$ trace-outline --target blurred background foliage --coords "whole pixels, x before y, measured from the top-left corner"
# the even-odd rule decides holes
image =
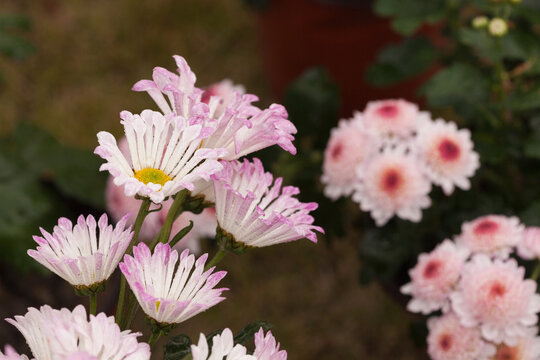
[[[306,241],[253,251],[244,256],[224,260],[223,267],[230,272],[225,285],[231,289],[226,302],[177,329],[195,339],[199,333],[230,326],[236,333],[255,318],[268,320],[291,359],[334,358],[421,359],[425,356],[423,319],[406,313],[398,301],[397,287],[407,280],[406,270],[415,263],[417,255],[459,231],[461,222],[486,213],[518,214],[529,225],[540,224],[540,150],[539,37],[540,7],[534,0],[525,0],[519,5],[487,0],[375,0],[216,0],[94,1],[91,7],[83,0],[7,0],[0,7],[0,175],[0,198],[5,205],[0,211],[0,299],[5,305],[0,315],[7,317],[46,302],[69,306],[69,286],[56,281],[54,295],[44,295],[44,287],[34,287],[41,293],[19,300],[11,294],[12,285],[20,281],[13,269],[42,271],[25,254],[40,226],[50,231],[60,215],[73,219],[80,214],[103,212],[105,175],[97,171],[101,161],[92,154],[98,130],[121,134],[118,113],[125,108],[133,112],[155,107],[148,96],[129,91],[135,81],[150,77],[154,65],[173,69],[172,54],[184,55],[197,76],[200,87],[228,78],[261,97],[261,107],[277,101],[284,104],[298,129],[296,157],[270,148],[257,154],[274,173],[300,188],[302,200],[320,203],[315,222],[325,228],[328,236],[316,246]],[[470,192],[456,191],[450,198],[435,189],[431,195],[434,205],[425,212],[421,225],[395,219],[380,229],[348,199],[332,202],[324,198],[319,180],[323,153],[330,131],[341,117],[351,117],[353,109],[362,110],[368,100],[404,97],[463,127],[470,127],[482,164]],[[509,16],[510,30],[507,36],[495,39],[484,29],[471,28],[471,19],[480,14]],[[6,342],[20,343],[12,328],[1,325],[0,334]],[[48,275],[24,276],[29,285]],[[33,290],[22,288],[17,296]],[[185,338],[177,338],[180,348]]]

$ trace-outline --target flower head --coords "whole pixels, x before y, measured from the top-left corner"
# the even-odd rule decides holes
[[[216,108],[214,113],[214,117],[218,117],[222,115],[229,105],[234,101],[238,94],[242,95],[246,93],[245,87],[241,85],[235,85],[230,79],[226,79],[222,81],[211,85],[205,88],[201,100],[206,103],[209,103],[212,98],[215,97],[219,99],[218,104]]]
[[[518,338],[516,346],[510,346],[503,343],[498,345],[496,353],[492,359],[493,360],[536,360],[540,358],[540,337],[537,336],[537,327],[529,328],[525,336]]]
[[[247,246],[262,247],[296,240],[305,237],[314,242],[318,241],[314,231],[323,232],[322,228],[312,225],[314,219],[308,213],[317,208],[317,203],[302,203],[293,196],[299,194],[299,189],[292,186],[286,186],[282,188],[282,178],[274,180],[272,174],[264,171],[261,161],[255,158],[252,163],[245,159],[244,162],[235,161],[224,163],[224,170],[213,177],[216,201],[216,214],[219,227],[234,237],[235,243],[240,243]]]
[[[108,317],[103,313],[96,315],[90,315],[89,321],[85,309],[82,305],[77,306],[72,312],[67,309],[56,310],[46,305],[39,309],[29,308],[27,314],[6,320],[17,328],[25,338],[35,359],[104,359],[119,360],[123,359],[130,360],[145,360],[150,359],[150,348],[146,343],[137,343],[137,338],[141,333],[132,333],[128,330],[122,332],[112,317]]]
[[[235,345],[233,335],[230,329],[227,328],[220,334],[215,335],[212,339],[212,348],[209,352],[208,343],[204,334],[200,334],[198,345],[191,345],[191,349],[193,360],[220,360],[224,358],[228,360],[258,360],[257,357],[247,354],[247,350],[244,346],[239,344]]]
[[[495,354],[495,349],[493,345],[489,344],[483,340],[479,329],[474,327],[471,328],[462,326],[454,313],[449,313],[441,317],[431,318],[428,321],[429,334],[427,339],[428,347],[428,353],[433,360],[486,360],[491,359],[491,356]]]
[[[523,236],[524,228],[517,217],[509,217],[498,215],[486,215],[478,218],[470,222],[467,222],[462,225],[462,233],[455,238],[458,245],[466,247],[473,253],[484,253],[493,256],[499,256],[505,258],[509,256],[515,246],[521,242]]]
[[[51,234],[40,228],[42,236],[33,236],[38,245],[37,250],[28,250],[29,255],[44,266],[76,287],[88,287],[99,284],[108,279],[117,266],[130,242],[133,234],[130,228],[126,228],[127,217],[122,218],[115,227],[109,225],[107,215],[103,214],[97,222],[90,214],[86,219],[81,215],[74,226],[70,220],[61,217]]]
[[[417,127],[419,112],[417,105],[400,99],[401,100],[389,100],[373,101],[368,103],[364,111],[364,121],[367,128],[372,129],[380,135],[389,136],[405,137],[411,135]]]
[[[99,145],[94,152],[108,161],[100,167],[100,171],[107,170],[114,176],[114,184],[118,186],[123,185],[126,196],[137,195],[150,198],[154,203],[160,203],[166,198],[175,194],[182,189],[192,190],[196,181],[201,179],[208,180],[210,176],[222,168],[217,159],[225,155],[227,150],[220,148],[209,149],[200,147],[202,143],[214,130],[197,123],[197,118],[185,118],[171,115],[166,117],[157,112],[145,110],[139,115],[134,115],[126,110],[121,113],[121,117],[129,147],[130,159],[126,159],[120,150],[113,135],[107,132],[98,133]]]
[[[265,336],[263,328],[260,328],[258,332],[255,335],[255,350],[253,354],[257,360],[287,360],[287,352],[284,350],[279,350],[281,344],[277,343],[270,330]]]
[[[451,122],[447,123],[440,119],[433,122],[428,122],[419,128],[416,142],[418,147],[419,155],[426,164],[426,172],[432,182],[442,187],[444,192],[449,196],[453,191],[455,186],[465,190],[470,189],[470,183],[468,178],[472,176],[479,167],[479,157],[477,153],[473,151],[473,144],[470,138],[470,132],[466,129],[458,130],[455,123]]]
[[[186,250],[179,256],[177,250],[172,250],[168,244],[159,243],[152,254],[146,244],[141,243],[133,249],[134,257],[127,255],[119,266],[143,310],[149,317],[161,324],[176,324],[182,322],[215,305],[225,299],[221,295],[225,288],[214,288],[225,275],[225,270],[213,273],[214,267],[204,272],[204,265],[209,255],[204,254],[195,261],[195,257]]]
[[[466,249],[458,247],[451,240],[446,240],[430,253],[426,254],[420,254],[417,265],[409,271],[411,282],[405,285],[401,288],[401,292],[413,296],[407,307],[410,312],[419,312],[426,314],[441,309],[445,312],[449,309],[449,296],[456,286],[469,253]]]
[[[540,259],[540,227],[527,227],[524,231],[523,236],[523,240],[517,244],[517,249],[518,255],[524,259],[529,259],[527,260],[536,259]]]
[[[485,339],[498,343],[504,342],[509,345],[514,346],[520,336],[526,336],[527,327],[533,326],[538,320],[537,314],[540,310],[540,295],[536,294],[536,282],[529,279],[524,279],[524,269],[518,266],[514,259],[505,260],[499,259],[492,260],[484,254],[476,254],[464,268],[457,290],[451,295],[452,307],[460,318],[462,324],[469,327],[479,326]]]
[[[332,130],[330,138],[324,154],[323,173],[321,180],[325,185],[324,194],[334,200],[341,196],[348,196],[353,192],[354,186],[357,182],[356,168],[363,163],[378,150],[378,144],[377,137],[370,132],[366,130],[361,121],[361,114],[357,114],[352,120],[343,120],[339,122],[339,127]]]
[[[401,146],[394,148],[386,148],[383,153],[375,157],[364,167],[357,170],[360,181],[353,196],[353,200],[359,203],[362,210],[369,211],[378,226],[383,226],[393,215],[415,222],[419,222],[422,216],[421,209],[431,206],[431,201],[428,195],[431,189],[431,184],[422,174],[423,169],[417,160]]]

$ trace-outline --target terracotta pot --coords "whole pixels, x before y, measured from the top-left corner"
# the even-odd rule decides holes
[[[369,65],[373,63],[381,48],[391,43],[398,43],[401,38],[390,27],[388,20],[377,17],[371,10],[371,1],[356,1],[355,6],[331,3],[325,4],[311,0],[271,0],[268,8],[258,13],[258,26],[265,69],[275,96],[281,98],[288,84],[310,67],[319,66],[326,68],[341,88],[342,107],[341,116],[350,116],[353,110],[362,110],[367,101],[386,98],[403,98],[416,101],[422,101],[415,96],[416,89],[426,80],[429,75],[424,75],[392,87],[378,88],[366,83],[365,72]],[[438,33],[438,28],[421,30],[429,36]]]

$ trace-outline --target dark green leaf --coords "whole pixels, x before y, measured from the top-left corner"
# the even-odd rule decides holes
[[[186,335],[177,335],[169,339],[167,343],[164,347],[164,360],[180,360],[189,354],[191,354],[191,342],[190,338]]]
[[[169,243],[170,246],[172,247],[178,243],[184,236],[188,234],[191,229],[192,229],[194,224],[192,220],[190,220],[190,224],[185,227],[178,232]]]
[[[234,336],[234,344],[245,344],[254,338],[254,334],[258,332],[261,327],[265,332],[271,329],[272,325],[265,321],[256,321],[247,325]]]
[[[25,39],[19,36],[14,35],[0,32],[0,53],[8,57],[20,60],[26,59],[27,57],[35,52],[35,46]]]
[[[24,30],[29,30],[32,24],[28,16],[20,14],[2,14],[0,17],[0,29],[6,29],[10,28]]]
[[[410,35],[419,27],[424,23],[432,23],[442,19],[445,12],[445,4],[444,0],[419,1],[417,0],[377,0],[374,5],[374,11],[380,15],[394,18],[392,25],[396,31],[404,35]]]

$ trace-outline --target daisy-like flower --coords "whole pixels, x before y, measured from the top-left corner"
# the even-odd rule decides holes
[[[421,210],[430,206],[431,201],[428,195],[431,189],[431,184],[425,177],[420,163],[403,146],[394,148],[385,148],[381,154],[375,157],[364,167],[358,169],[359,182],[353,195],[353,200],[359,203],[362,211],[370,211],[373,218],[378,226],[383,226],[393,215],[415,222],[420,221],[422,216]]]
[[[168,244],[159,243],[152,254],[146,244],[142,243],[134,247],[133,256],[126,255],[119,266],[143,310],[148,316],[162,326],[180,323],[217,304],[225,299],[221,295],[225,288],[214,288],[225,275],[225,270],[213,273],[214,267],[204,272],[204,266],[208,256],[204,254],[195,261],[195,257],[186,250],[179,256],[177,250],[172,250]]]
[[[483,340],[479,329],[475,327],[471,328],[462,326],[454,313],[447,313],[441,317],[431,318],[428,321],[429,334],[427,339],[428,347],[428,353],[433,360],[490,360],[495,353],[495,347]]]
[[[530,260],[533,259],[540,259],[540,227],[527,227],[524,231],[523,236],[523,240],[517,244],[517,249],[518,255],[524,259]]]
[[[452,308],[460,318],[462,324],[468,327],[479,326],[485,339],[498,343],[503,342],[511,346],[517,345],[517,338],[527,335],[527,327],[535,325],[538,320],[537,314],[540,310],[540,295],[536,294],[536,282],[529,279],[524,279],[525,270],[517,265],[514,259],[505,260],[499,259],[491,260],[486,254],[477,254],[465,265],[457,290],[451,294]]]
[[[468,250],[457,246],[451,240],[446,240],[429,253],[424,253],[419,255],[418,262],[416,266],[408,272],[412,281],[405,285],[401,288],[401,292],[413,296],[407,307],[408,311],[427,314],[440,309],[444,312],[449,311],[449,296],[458,282],[462,269],[469,254]]]
[[[417,126],[420,113],[417,105],[400,99],[401,100],[389,100],[373,101],[368,103],[364,111],[364,122],[369,129],[372,129],[380,135],[387,136],[407,137],[415,131]]]
[[[6,344],[5,349],[3,354],[1,350],[0,353],[0,360],[28,360],[28,357],[25,355],[18,354],[11,346],[7,345]]]
[[[246,159],[242,162],[236,161],[224,163],[224,170],[213,177],[216,200],[216,214],[219,228],[232,238],[232,244],[242,246],[262,247],[296,240],[305,237],[314,242],[318,241],[315,231],[323,232],[322,228],[312,225],[314,219],[308,213],[317,208],[317,203],[302,203],[293,196],[299,194],[299,189],[292,186],[286,186],[282,188],[282,178],[278,178],[274,181],[272,174],[265,172],[260,160],[255,158],[252,163]]]
[[[227,328],[220,334],[215,335],[212,339],[212,348],[209,352],[208,343],[205,336],[201,332],[198,344],[196,345],[191,345],[191,349],[193,360],[220,360],[224,358],[228,360],[258,360],[257,357],[247,354],[247,349],[241,344],[234,345],[234,340],[233,335],[230,329]]]
[[[213,84],[205,88],[201,98],[201,101],[208,103],[212,97],[216,97],[219,99],[219,103],[215,110],[214,117],[217,117],[222,115],[227,107],[232,103],[238,94],[245,94],[246,90],[244,86],[240,85],[235,85],[230,79],[226,79],[218,83]]]
[[[497,351],[491,360],[536,360],[540,359],[540,337],[537,336],[537,328],[533,327],[528,329],[526,336],[519,338],[516,346],[509,346],[505,344],[501,344],[497,346]]]
[[[126,227],[127,216],[121,219],[115,226],[109,225],[107,215],[103,214],[97,222],[90,214],[86,219],[81,215],[74,226],[70,220],[61,217],[51,234],[40,228],[42,236],[33,236],[38,245],[37,250],[29,250],[28,253],[31,257],[78,289],[96,290],[95,288],[108,279],[117,266],[130,242],[133,235],[130,227]]]
[[[456,237],[456,243],[467,248],[474,253],[484,253],[493,256],[498,256],[506,259],[512,251],[514,247],[522,241],[524,231],[524,227],[516,217],[509,217],[498,215],[486,215],[478,218],[470,222],[467,222],[462,225],[462,233]]]
[[[332,129],[331,135],[328,144],[324,153],[322,183],[325,184],[324,193],[329,199],[335,200],[341,196],[347,196],[351,194],[357,181],[356,168],[363,163],[372,155],[377,152],[379,147],[377,137],[365,129],[361,121],[362,114],[357,113],[353,119],[349,120],[342,120],[337,128]]]
[[[292,123],[287,119],[287,112],[283,106],[274,103],[267,109],[262,110],[251,104],[259,99],[255,96],[238,92],[229,93],[226,100],[219,96],[210,95],[195,87],[196,76],[191,70],[183,57],[174,56],[178,69],[178,75],[158,66],[153,72],[153,80],[141,80],[133,86],[133,91],[146,91],[153,99],[164,114],[175,114],[188,118],[196,117],[199,123],[214,130],[212,134],[203,140],[201,146],[205,148],[225,148],[229,150],[222,158],[228,160],[237,159],[248,154],[273,145],[278,145],[294,155],[297,151],[292,143],[296,129]]]
[[[96,315],[90,315],[90,320],[88,320],[85,308],[81,305],[77,306],[72,312],[67,309],[56,310],[47,305],[39,309],[29,308],[27,314],[6,320],[17,328],[25,338],[35,359],[41,360],[48,359],[76,359],[145,360],[150,359],[150,347],[145,343],[138,343],[137,338],[141,333],[132,333],[128,330],[122,332],[112,317],[108,317],[103,313]]]
[[[447,123],[440,118],[432,122],[426,122],[423,126],[419,127],[416,143],[418,148],[419,155],[426,164],[426,172],[433,183],[441,186],[446,195],[450,195],[456,186],[464,190],[468,190],[470,186],[469,178],[473,176],[479,166],[479,157],[477,153],[473,151],[473,144],[470,137],[470,132],[466,129],[458,130],[456,124],[452,122]]]
[[[287,352],[284,350],[279,350],[280,345],[275,339],[269,330],[265,336],[263,328],[260,328],[258,332],[255,335],[254,341],[255,343],[255,350],[253,354],[257,360],[287,360]]]
[[[118,186],[123,185],[126,196],[133,196],[137,195],[150,198],[154,203],[160,203],[166,198],[185,188],[189,190],[195,189],[193,183],[200,179],[209,180],[210,175],[222,169],[217,159],[227,154],[227,150],[220,148],[209,149],[200,147],[202,142],[212,134],[212,129],[196,123],[197,119],[180,117],[171,115],[166,117],[157,112],[145,110],[139,115],[134,115],[126,110],[120,114],[129,146],[130,160],[126,159],[120,150],[113,135],[107,132],[98,133],[99,145],[94,152],[107,161],[100,167],[101,171],[108,170],[114,178],[114,184]]]

